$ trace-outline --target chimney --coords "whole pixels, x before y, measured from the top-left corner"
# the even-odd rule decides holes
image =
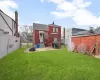
[[[54,25],[54,20],[52,24]]]
[[[18,13],[19,12],[15,11],[15,16],[16,28],[16,32],[15,33],[18,38]]]

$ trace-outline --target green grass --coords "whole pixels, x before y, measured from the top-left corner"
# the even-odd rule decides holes
[[[92,57],[75,53],[71,52],[69,52],[65,49],[53,51],[41,52],[28,53],[24,53],[24,49],[19,49],[6,56],[0,60],[0,80],[100,80],[100,60]]]

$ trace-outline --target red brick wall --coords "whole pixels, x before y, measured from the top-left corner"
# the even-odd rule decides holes
[[[77,47],[78,45],[83,43],[84,44],[87,46],[87,51],[90,51],[94,44],[98,43],[100,46],[100,35],[93,35],[89,36],[85,36],[77,37],[72,37],[72,43],[73,41],[76,46],[75,49],[77,52]],[[100,54],[100,53],[96,53],[96,55]],[[95,52],[94,51],[94,53],[95,53]]]
[[[58,41],[62,42],[61,41],[61,27],[57,27],[55,28],[58,28],[58,33],[56,34],[50,34],[53,33],[53,27],[54,27],[56,26],[48,26],[49,29],[48,34],[48,39],[45,39],[46,44],[44,45],[48,46],[49,43],[53,43],[55,37],[56,39],[57,37]],[[33,39],[35,43],[36,44],[40,43],[39,38],[39,32],[40,31],[36,30],[34,32],[34,37],[33,38],[35,39]],[[46,30],[46,32],[47,32],[47,31]]]
[[[34,32],[34,40],[35,44],[36,44],[40,43],[39,38],[39,32],[40,31],[36,30]]]
[[[49,43],[53,43],[54,39],[54,38],[58,38],[56,39],[61,42],[61,27],[49,26],[48,25],[49,29],[49,33],[48,31],[49,37]],[[56,34],[50,34],[53,33],[53,28],[58,28],[58,33]]]

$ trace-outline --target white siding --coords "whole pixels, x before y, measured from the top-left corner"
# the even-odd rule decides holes
[[[3,13],[1,12],[2,15],[7,22],[11,29],[12,29],[12,19]]]
[[[15,23],[14,20],[13,20],[1,11],[0,11],[0,14],[2,14],[0,15],[0,29],[4,30],[4,31],[8,31],[9,32],[9,35],[14,35],[15,32],[15,28],[14,28]],[[12,31],[10,29],[11,28],[13,30],[13,34]],[[7,21],[5,22],[4,19]],[[8,27],[8,25],[10,26]],[[1,16],[1,15],[3,15]],[[2,17],[3,16],[3,18]],[[5,18],[3,19],[3,18]],[[7,24],[6,23],[7,22]],[[7,24],[8,24],[8,25]],[[10,27],[10,28],[9,28]]]
[[[0,29],[5,30],[3,31],[8,31],[10,36],[11,34],[12,36],[12,33],[10,29],[8,27],[2,18],[0,14]]]
[[[70,28],[71,29],[66,29],[65,32],[65,44],[67,45],[68,49],[68,51],[72,51],[73,50],[72,47],[73,49],[72,44],[72,39],[71,41],[72,33],[72,29]]]
[[[1,58],[11,52],[19,48],[20,48],[20,38],[8,35],[0,34],[0,58]],[[17,39],[18,42],[16,42]],[[9,46],[13,45],[12,46],[12,47]]]
[[[3,32],[0,32],[0,58],[1,58],[9,53],[17,49],[20,48],[20,38],[19,37],[16,37],[14,35],[15,34],[15,30],[16,30],[16,25],[15,25],[15,21],[1,11],[0,12],[1,15],[0,15],[0,29],[2,29],[2,30],[9,32],[9,34],[4,34]],[[16,40],[19,42],[16,42]],[[7,21],[5,22],[5,20]],[[14,26],[15,26],[15,29]],[[6,19],[4,20],[4,19]],[[6,23],[6,22],[8,22]],[[7,24],[9,24],[7,25]],[[8,26],[8,25],[10,25]],[[9,27],[11,27],[9,28]],[[4,19],[3,19],[4,18]],[[11,28],[11,29],[10,29]]]

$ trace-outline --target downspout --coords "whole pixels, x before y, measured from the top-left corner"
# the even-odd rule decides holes
[[[65,28],[63,28],[64,32],[63,31],[64,37],[63,35],[64,41],[64,47],[65,45]]]

